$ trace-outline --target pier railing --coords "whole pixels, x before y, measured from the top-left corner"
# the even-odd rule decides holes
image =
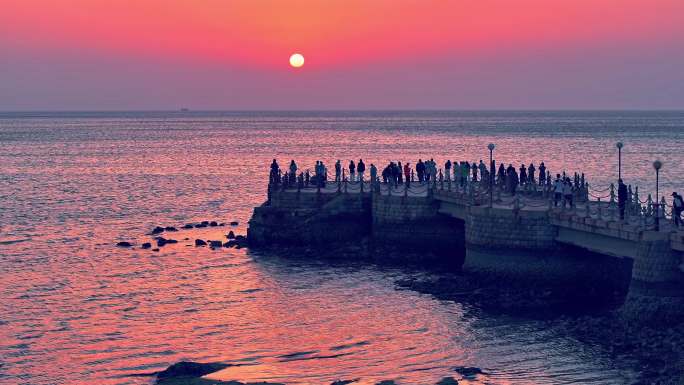
[[[337,179],[329,180],[327,175],[305,178],[286,175],[271,176],[268,189],[270,202],[271,193],[279,191],[284,192],[332,194],[378,194],[388,196],[421,197],[432,197],[436,195],[460,201],[468,205],[483,206],[491,203],[498,208],[509,208],[513,210],[549,210],[606,221],[618,221],[646,230],[654,230],[674,227],[673,207],[662,197],[660,202],[655,202],[649,193],[645,200],[640,197],[638,187],[629,186],[622,216],[614,183],[602,188],[591,185],[583,179],[578,184],[573,186],[571,204],[562,196],[559,200],[555,197],[553,184],[545,181],[541,185],[535,181],[516,186],[514,191],[503,182],[491,183],[487,180],[471,180],[464,178],[453,179],[444,177],[441,172],[429,181],[412,181],[399,183],[392,181],[382,182],[377,176],[365,178],[357,174],[352,181],[344,172]]]

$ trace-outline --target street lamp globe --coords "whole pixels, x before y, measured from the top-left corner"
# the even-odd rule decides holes
[[[617,148],[620,149],[623,147],[623,143],[621,142],[617,142],[616,145]]]
[[[492,143],[489,143],[491,144],[487,144],[489,145],[487,146],[490,151],[493,151],[495,147],[496,146]]]
[[[657,160],[653,162],[653,167],[656,171],[662,168],[663,164],[660,160]]]

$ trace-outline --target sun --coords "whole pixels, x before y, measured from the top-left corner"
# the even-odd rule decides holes
[[[304,56],[298,53],[295,53],[290,56],[289,61],[290,65],[295,68],[303,67],[304,63]]]

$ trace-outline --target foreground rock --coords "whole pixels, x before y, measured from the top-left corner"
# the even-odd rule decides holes
[[[132,247],[132,244],[129,242],[125,241],[121,241],[116,244],[117,247],[123,247],[125,248]]]
[[[222,370],[230,366],[222,363],[207,363],[185,362],[180,362],[172,365],[164,371],[157,373],[157,379],[155,384],[160,385],[284,385],[275,383],[243,383],[236,381],[223,381],[204,379],[200,377]]]
[[[237,381],[223,381],[200,378],[204,376],[222,370],[231,366],[227,364],[219,363],[178,362],[163,371],[156,373],[156,385],[285,385],[280,383],[259,382],[253,383],[245,383]],[[452,377],[444,377],[434,385],[458,385],[458,381]],[[337,380],[330,385],[346,385],[361,381],[357,378],[352,380]],[[398,385],[394,380],[385,380],[376,383],[376,385]],[[141,374],[145,376],[150,374]]]

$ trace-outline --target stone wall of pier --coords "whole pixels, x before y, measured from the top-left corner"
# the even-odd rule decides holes
[[[461,267],[465,254],[464,225],[463,221],[438,213],[440,202],[424,197],[398,196],[384,196],[375,194],[372,201],[372,231],[374,243],[386,246],[392,246],[410,251],[421,251],[426,258],[435,258]]]
[[[684,283],[684,274],[678,267],[683,261],[681,252],[673,249],[670,242],[670,237],[668,233],[651,231],[647,231],[642,233],[641,237],[634,260],[632,275],[634,279],[644,282],[653,283],[665,282],[678,283]]]
[[[491,208],[484,206],[471,206],[466,216],[465,239],[468,245],[484,247],[495,249],[507,249],[550,250],[556,247],[555,238],[558,230],[550,223],[547,211],[525,211],[506,209]]]
[[[371,231],[371,223],[370,194],[318,194],[314,192],[273,192],[269,203],[255,208],[249,223],[248,236],[250,244],[257,246],[266,246],[279,245],[324,247],[356,240],[368,236]]]

